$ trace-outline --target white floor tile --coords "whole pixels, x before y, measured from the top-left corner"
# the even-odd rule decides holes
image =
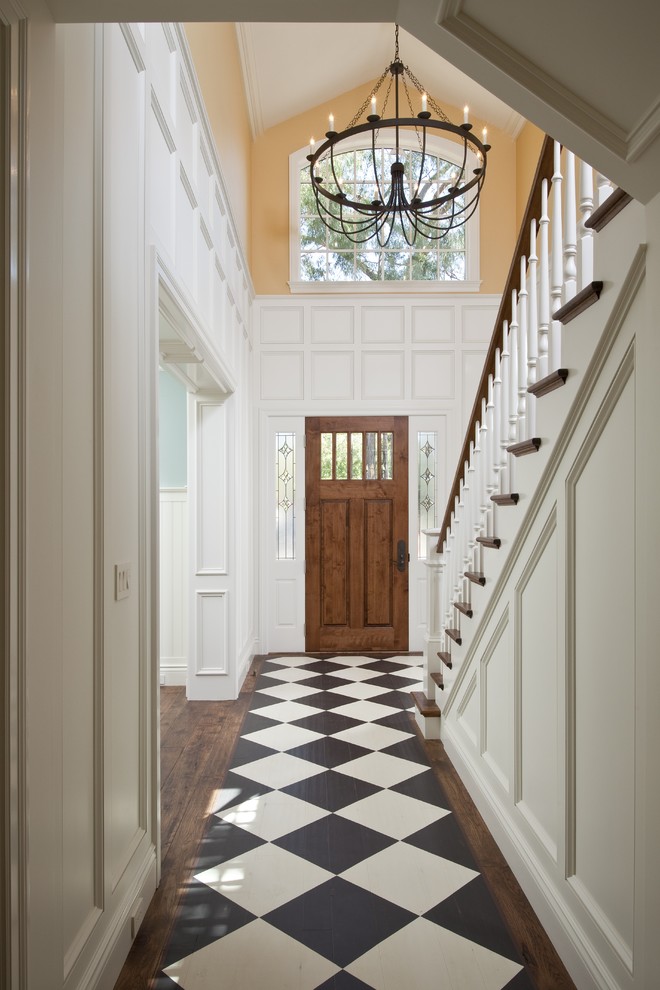
[[[374,752],[334,768],[336,772],[342,773],[381,787],[387,788],[426,771],[429,767],[403,759],[378,752]]]
[[[401,710],[400,709],[381,704],[377,704],[369,701],[356,701],[332,710],[336,713],[361,721],[368,722],[375,721],[397,713]]]
[[[327,689],[329,693],[337,694],[361,700],[366,700],[388,692],[390,689],[381,686],[359,682],[355,683],[348,683],[344,686]]]
[[[301,780],[309,778],[325,771],[324,767],[285,753],[278,753],[236,768],[233,772],[239,775],[274,788],[282,788]]]
[[[280,791],[274,791],[257,796],[219,813],[217,817],[239,827],[268,841],[272,841],[286,834],[327,816],[330,812]]]
[[[419,914],[423,914],[476,877],[478,873],[463,866],[407,844],[399,842],[357,864],[341,874],[344,879]]]
[[[409,836],[430,824],[446,816],[449,811],[423,801],[403,795],[391,790],[382,790],[345,808],[338,810],[336,814],[400,840]]]
[[[258,744],[266,746],[279,751],[286,751],[313,741],[316,739],[323,738],[323,734],[298,726],[284,723],[247,734],[244,738]]]
[[[298,667],[284,668],[278,670],[268,670],[263,675],[276,680],[286,682],[294,682],[312,678],[316,676],[315,672]]]
[[[410,656],[393,656],[388,658],[393,662],[414,667],[423,665],[424,659],[422,655],[414,655]]]
[[[410,666],[400,670],[394,670],[389,672],[392,676],[409,679],[421,676],[422,668],[417,666]]]
[[[355,682],[372,679],[381,676],[382,672],[374,670],[369,667],[349,667],[349,668],[333,671],[331,676],[338,678],[344,679]]]
[[[352,667],[359,666],[373,662],[373,658],[358,655],[352,656],[337,656],[332,658],[331,662],[343,667]]]
[[[383,990],[439,990],[501,990],[522,969],[520,965],[456,934],[421,918],[405,927],[346,967],[347,971],[370,986]],[[422,960],[422,965],[412,966],[410,960]]]
[[[376,751],[386,748],[411,737],[414,733],[409,733],[372,723],[364,723],[334,734],[334,738],[356,745]]]
[[[195,878],[251,912],[260,916],[269,912],[332,878],[333,874],[274,845],[265,844],[198,874]]]
[[[286,700],[295,700],[299,698],[319,693],[319,688],[307,687],[297,683],[285,683],[273,686],[258,690],[257,695],[261,694]]]
[[[280,990],[313,990],[340,970],[335,964],[258,918],[249,924],[208,945],[166,969],[167,975],[184,990]]]
[[[286,722],[292,722],[309,716],[315,713],[315,709],[309,707],[298,703],[294,701],[284,701],[284,702],[260,708],[254,709],[252,713],[275,721]]]

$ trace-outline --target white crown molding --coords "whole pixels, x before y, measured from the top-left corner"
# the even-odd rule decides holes
[[[244,86],[253,141],[265,130],[263,119],[263,114],[260,96],[260,92],[251,25],[246,23],[236,23],[235,27],[237,39]]]
[[[660,96],[655,103],[640,120],[634,128],[628,134],[628,146],[627,161],[634,162],[639,158],[660,134]]]
[[[0,22],[8,26],[17,24],[19,20],[24,20],[28,17],[28,13],[19,0],[0,0]]]

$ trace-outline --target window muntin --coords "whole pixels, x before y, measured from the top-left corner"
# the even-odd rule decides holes
[[[295,434],[291,432],[275,433],[276,450],[275,455],[276,481],[276,559],[281,560],[295,560]]]
[[[393,432],[347,432],[321,432],[320,453],[320,480],[393,480]]]

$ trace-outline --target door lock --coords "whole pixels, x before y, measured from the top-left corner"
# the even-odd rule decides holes
[[[404,572],[406,565],[406,540],[399,540],[397,544],[397,557],[396,564],[398,572]]]

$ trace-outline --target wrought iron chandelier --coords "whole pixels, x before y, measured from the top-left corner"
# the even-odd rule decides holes
[[[386,68],[348,126],[341,132],[334,131],[334,118],[331,113],[325,141],[317,147],[312,138],[308,157],[311,183],[319,216],[329,229],[357,244],[375,237],[380,247],[387,247],[398,223],[408,245],[414,245],[418,237],[437,241],[468,221],[477,207],[486,172],[488,145],[486,127],[482,131],[483,142],[473,134],[465,106],[463,124],[454,125],[399,56],[399,26],[395,26],[395,58]],[[368,139],[361,147],[371,145],[369,173],[361,182],[345,181],[340,156],[354,149],[361,134]],[[437,168],[438,157],[427,150],[427,139],[430,132],[442,132],[458,144],[457,164],[448,175],[440,175]],[[421,110],[415,114],[407,82],[420,94]],[[406,103],[410,116],[400,116],[402,96]],[[372,199],[357,194],[360,186],[371,194]],[[385,150],[394,152],[394,159],[390,164]],[[393,89],[394,116],[389,116]],[[380,94],[382,99],[381,114],[376,113]],[[386,82],[384,100],[380,93]]]

